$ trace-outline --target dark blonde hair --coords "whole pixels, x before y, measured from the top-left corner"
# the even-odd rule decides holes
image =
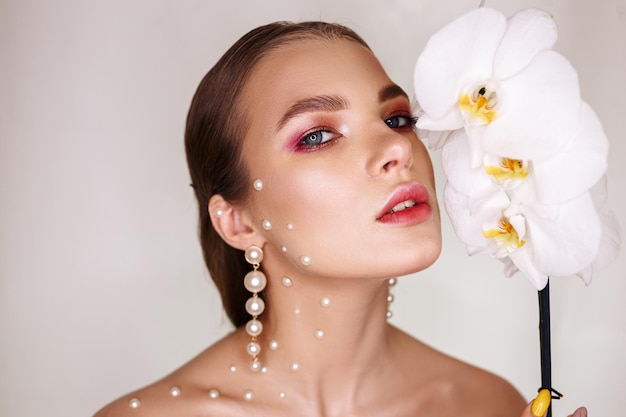
[[[365,42],[353,31],[341,25],[322,22],[305,22],[301,23],[275,22],[252,30],[237,41],[220,59],[203,78],[193,98],[187,118],[185,141],[187,161],[199,208],[199,235],[205,261],[211,276],[220,293],[223,305],[229,319],[237,328],[245,323],[249,317],[243,306],[249,295],[243,285],[243,276],[251,269],[244,259],[243,252],[226,244],[213,228],[208,211],[208,199],[216,193],[232,204],[246,204],[251,180],[242,155],[242,143],[246,128],[246,116],[239,108],[240,97],[247,81],[257,64],[272,51],[284,45],[302,40],[315,39],[327,40],[348,39],[369,48]]]

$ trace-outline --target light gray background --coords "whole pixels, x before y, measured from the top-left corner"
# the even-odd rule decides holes
[[[410,92],[413,66],[430,33],[478,4],[478,0],[256,1],[84,1],[4,0],[0,2],[0,411],[2,417],[89,416],[105,403],[130,390],[143,386],[173,370],[229,330],[217,295],[203,265],[196,237],[196,213],[184,159],[182,136],[187,107],[199,80],[230,44],[249,29],[274,20],[320,19],[344,23],[359,32],[370,44],[393,78]],[[402,279],[397,288],[393,322],[439,349],[505,376],[529,398],[539,385],[536,293],[523,276],[505,279],[499,263],[489,258],[469,258],[444,217],[444,252],[435,266],[417,276]],[[578,278],[552,280],[554,386],[567,396],[555,406],[555,417],[563,417],[579,403],[588,405],[593,417],[621,415],[626,384],[626,317],[623,299],[626,292],[626,257],[623,253],[610,267],[597,274],[588,289]],[[509,14],[532,5],[553,12],[561,30],[556,49],[571,60],[579,72],[584,97],[599,113],[611,142],[609,169],[610,204],[626,226],[624,121],[626,89],[626,0],[488,0],[486,4]],[[437,167],[440,189],[444,179]],[[439,153],[432,155],[438,167]]]

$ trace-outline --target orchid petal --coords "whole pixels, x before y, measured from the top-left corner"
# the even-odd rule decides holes
[[[472,248],[471,255],[480,253],[483,254],[495,254],[498,248],[493,243],[492,239],[486,238],[483,234],[483,223],[496,221],[501,218],[501,214],[504,208],[510,204],[509,200],[504,192],[492,193],[483,203],[480,210],[473,212],[470,209],[469,197],[455,189],[448,181],[444,189],[444,205],[453,226],[455,232],[460,239],[465,243],[468,248]]]
[[[531,207],[524,207],[524,212],[528,224],[529,234],[532,240],[535,267],[549,276],[565,276],[574,275],[589,265],[597,257],[601,236],[602,226],[590,195],[588,191],[580,197],[560,205],[559,214],[555,219],[546,219],[536,215]]]
[[[457,190],[461,190],[469,199],[470,212],[474,211],[475,205],[480,205],[485,198],[498,191],[497,187],[491,179],[484,171],[481,166],[478,168],[472,168],[470,160],[472,156],[471,148],[468,137],[462,129],[453,133],[442,150],[442,167],[450,184]]]
[[[570,63],[562,56],[552,51],[545,51],[538,54],[524,71],[502,82],[502,87],[499,93],[498,116],[484,131],[481,142],[487,152],[515,159],[533,159],[549,157],[562,150],[578,126],[580,115],[580,98],[577,75]]]
[[[462,128],[464,124],[464,122],[461,114],[456,107],[451,107],[448,112],[438,119],[434,119],[431,115],[426,113],[419,117],[416,124],[417,129],[421,129],[435,131],[439,131],[456,130]]]
[[[549,275],[537,268],[532,255],[530,248],[526,247],[523,247],[509,255],[509,258],[519,271],[523,273],[530,281],[537,290],[543,289],[546,285],[548,281]]]
[[[448,140],[449,136],[455,131],[438,131],[424,130],[417,128],[416,129],[417,136],[423,141],[426,141],[429,149],[434,150],[441,149]]]
[[[498,78],[504,79],[509,77],[525,68],[538,52],[551,49],[558,38],[557,27],[551,15],[545,11],[537,9],[525,9],[508,18],[507,27],[494,59],[494,75]]]
[[[603,176],[594,187],[590,189],[590,194],[595,206],[599,213],[600,220],[602,225],[602,237],[599,250],[598,255],[592,264],[594,270],[600,269],[612,262],[620,251],[621,245],[621,230],[620,225],[614,213],[608,209],[607,203],[606,176]]]
[[[506,25],[506,18],[500,13],[490,8],[479,8],[464,15],[450,23],[432,36],[418,59],[414,73],[414,87],[417,100],[424,111],[436,119],[440,118],[457,103],[461,86],[468,84],[468,80],[484,79],[491,76],[492,72],[493,57],[505,31]]]
[[[581,110],[581,123],[578,131],[572,139],[561,152],[547,159],[541,159],[533,161],[533,167],[534,179],[538,197],[541,202],[547,204],[557,204],[575,197],[581,194],[593,186],[606,171],[609,144],[599,120],[589,105],[583,102]]]

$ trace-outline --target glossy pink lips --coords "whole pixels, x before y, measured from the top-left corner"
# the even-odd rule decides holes
[[[413,183],[404,185],[395,190],[388,200],[377,219],[380,222],[389,224],[406,225],[416,224],[424,221],[429,218],[432,210],[428,202],[429,198],[427,189],[422,185],[418,183]]]

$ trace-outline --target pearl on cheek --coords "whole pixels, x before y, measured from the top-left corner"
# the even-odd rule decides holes
[[[270,230],[272,229],[272,225],[270,221],[266,219],[267,220],[263,220],[262,225],[264,229],[269,231]]]
[[[261,191],[263,188],[263,181],[260,179],[255,179],[253,182],[253,188],[258,191]]]
[[[308,266],[312,265],[311,264],[311,258],[309,256],[303,255],[302,257],[301,255],[300,261],[303,265]]]
[[[254,396],[254,392],[251,390],[248,390],[244,391],[244,399],[248,401],[252,400]]]

